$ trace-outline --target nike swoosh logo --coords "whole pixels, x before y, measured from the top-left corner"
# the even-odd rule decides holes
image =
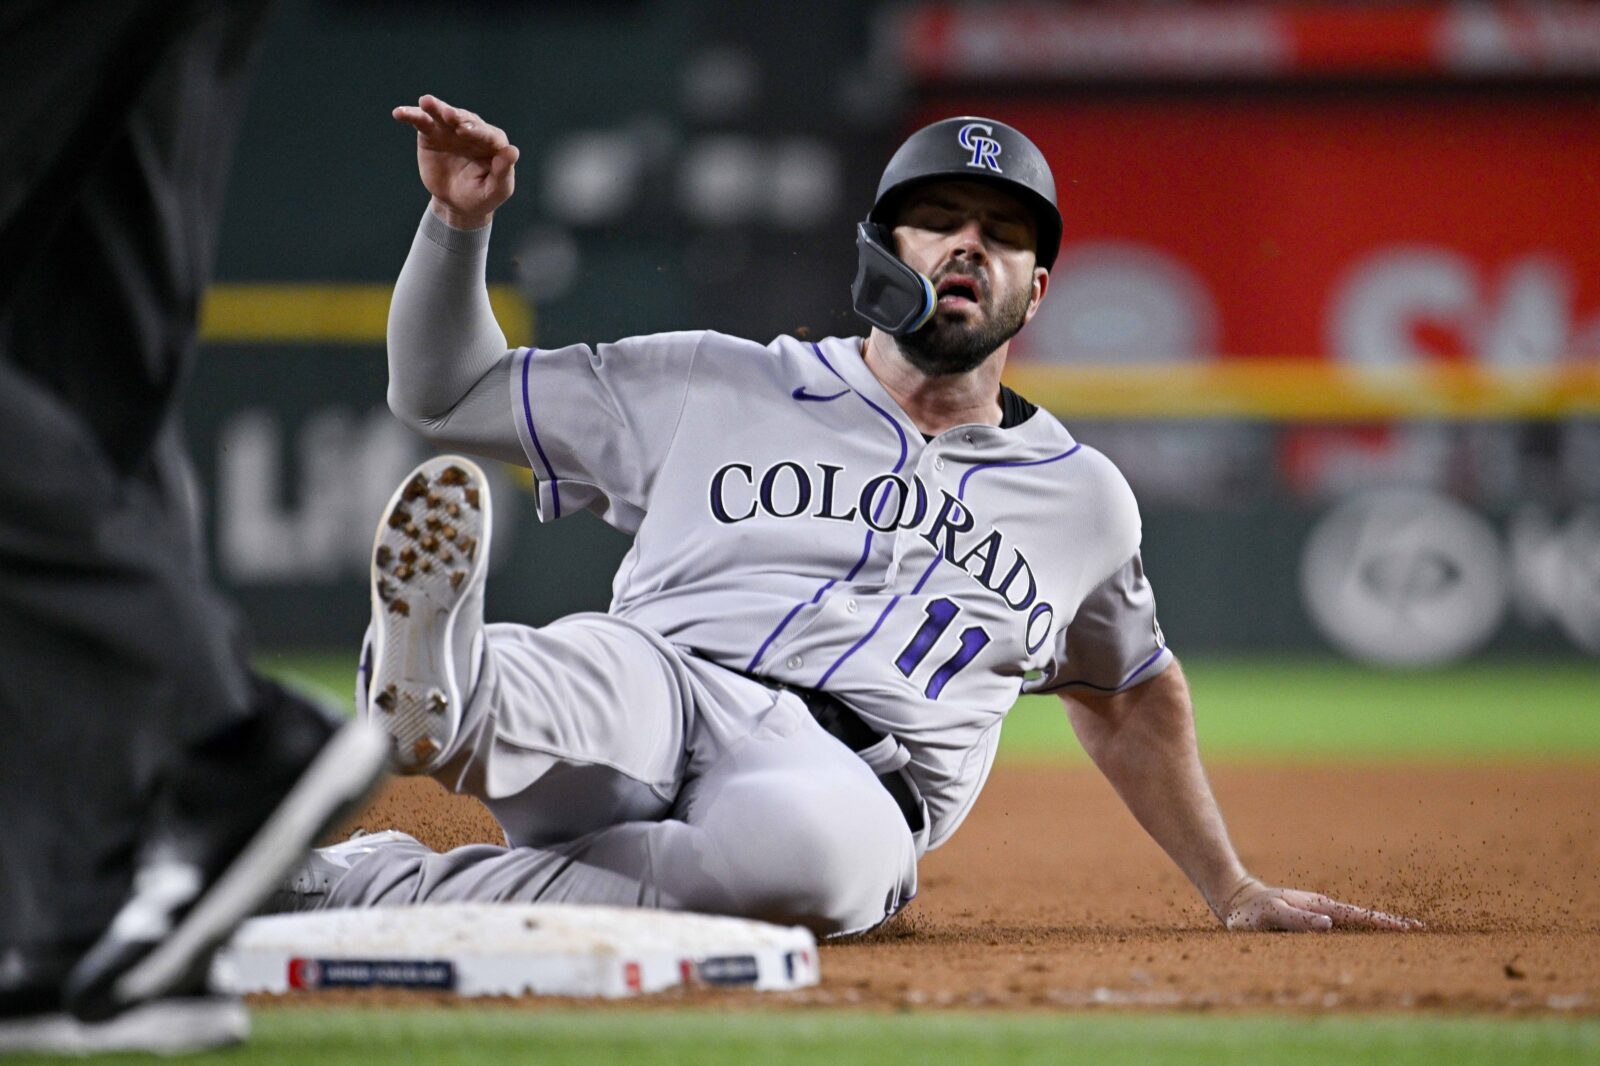
[[[848,388],[832,395],[818,395],[810,393],[802,386],[794,389],[791,394],[793,399],[801,401],[826,402],[834,400],[846,395],[850,392]]]

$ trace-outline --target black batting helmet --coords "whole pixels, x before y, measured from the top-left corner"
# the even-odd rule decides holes
[[[968,180],[994,185],[1022,200],[1031,209],[1037,224],[1036,260],[1041,267],[1051,268],[1058,254],[1063,227],[1053,176],[1043,153],[1022,132],[997,120],[970,115],[940,120],[913,133],[894,154],[884,170],[868,220],[892,229],[895,215],[906,194],[916,186],[939,180]]]

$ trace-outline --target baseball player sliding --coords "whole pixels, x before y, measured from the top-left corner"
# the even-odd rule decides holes
[[[857,933],[881,923],[916,895],[918,858],[957,830],[988,777],[1006,713],[1020,693],[1058,693],[1084,749],[1228,929],[1413,928],[1420,923],[1259,881],[1239,862],[1199,762],[1184,675],[1164,643],[1140,557],[1140,520],[1132,492],[1111,462],[1000,382],[1010,341],[1045,299],[1063,228],[1048,163],[1023,134],[993,119],[951,118],[915,132],[890,160],[859,236],[854,306],[873,327],[868,336],[762,344],[709,332],[673,333],[550,350],[509,349],[491,313],[483,274],[493,212],[512,195],[518,148],[482,117],[427,96],[393,116],[416,131],[420,176],[432,198],[395,290],[389,325],[390,407],[436,446],[531,467],[543,521],[586,509],[636,538],[616,577],[610,612],[573,616],[541,629],[482,621],[491,503],[481,470],[463,458],[429,460],[396,493],[380,523],[373,556],[373,620],[362,662],[360,710],[392,734],[402,767],[481,798],[504,828],[510,848],[471,846],[440,855],[392,831],[317,852],[287,893],[289,906],[357,906],[464,900],[562,901],[682,909],[804,924],[822,935]]]

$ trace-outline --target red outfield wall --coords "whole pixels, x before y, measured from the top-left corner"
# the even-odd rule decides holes
[[[1167,358],[1213,354],[1235,357],[1336,356],[1361,362],[1475,356],[1497,365],[1533,365],[1600,352],[1600,104],[1589,98],[1427,93],[1305,93],[1058,96],[1046,102],[962,97],[959,108],[1011,121],[1029,133],[1049,157],[1060,187],[1066,234],[1052,302],[1066,307],[1030,334],[1029,355],[1078,361]],[[948,114],[952,103],[941,99],[918,119]]]

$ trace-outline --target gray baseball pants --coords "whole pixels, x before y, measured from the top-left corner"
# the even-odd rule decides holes
[[[916,846],[903,814],[864,762],[814,722],[801,700],[695,657],[643,628],[609,615],[585,613],[539,629],[518,625],[488,625],[476,687],[464,711],[461,750],[435,777],[448,787],[480,797],[499,820],[512,847],[471,846],[440,854],[421,846],[386,846],[356,864],[331,892],[328,907],[474,901],[561,902],[636,906],[740,916],[807,926],[823,936],[859,932],[877,925],[911,899],[916,890]]]

